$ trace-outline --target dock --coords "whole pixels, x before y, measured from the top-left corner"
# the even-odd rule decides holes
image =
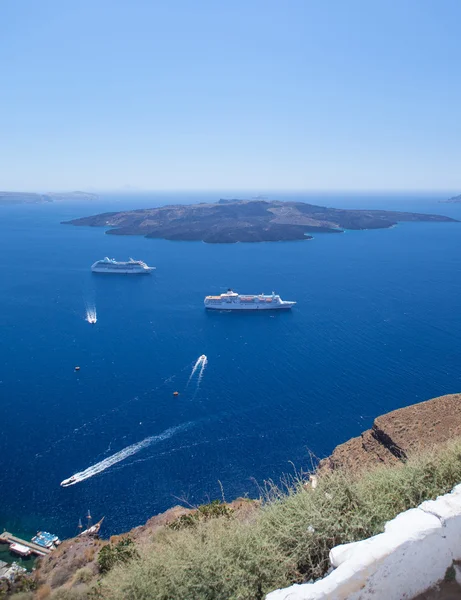
[[[39,556],[45,556],[50,554],[51,550],[45,547],[43,547],[30,541],[27,541],[17,537],[10,533],[5,531],[6,532],[0,533],[0,543],[6,543],[10,544],[14,543],[19,544],[26,547],[30,549],[32,554]]]

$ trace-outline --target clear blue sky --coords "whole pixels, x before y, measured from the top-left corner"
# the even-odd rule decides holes
[[[1,0],[0,9],[0,190],[117,189],[127,185],[142,189],[290,189],[333,190],[438,189],[461,190],[461,0],[41,0]]]

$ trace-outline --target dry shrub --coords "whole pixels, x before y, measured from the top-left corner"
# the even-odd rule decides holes
[[[37,570],[41,568],[43,563],[43,558],[41,557],[37,557],[34,564],[35,569],[37,569]]]
[[[47,584],[45,584],[38,589],[36,593],[36,600],[43,600],[49,597],[51,593],[51,587]]]
[[[110,538],[110,543],[115,545],[115,543],[116,545],[121,538],[121,536],[119,535],[112,535]]]
[[[82,567],[75,572],[73,583],[75,584],[84,583],[88,583],[93,578],[94,574],[92,569],[88,567]]]
[[[75,555],[72,559],[71,563],[70,563],[73,570],[77,569],[84,566],[88,561],[86,559],[85,553],[80,553],[82,554]]]
[[[68,581],[68,580],[73,573],[74,569],[71,565],[62,566],[57,568],[54,572],[51,579],[51,585],[54,589],[61,586]]]
[[[62,588],[54,592],[50,599],[51,600],[88,600],[91,598],[90,589],[86,586],[79,586],[78,588],[66,589]]]
[[[86,548],[84,554],[85,562],[87,563],[92,561],[94,557],[96,552],[96,549],[93,545],[92,547]]]

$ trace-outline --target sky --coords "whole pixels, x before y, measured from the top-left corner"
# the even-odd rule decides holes
[[[0,0],[0,190],[211,190],[215,189],[296,190],[461,190],[461,1],[455,0],[196,0]]]

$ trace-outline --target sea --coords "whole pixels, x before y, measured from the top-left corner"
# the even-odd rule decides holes
[[[29,538],[39,530],[51,531],[63,538],[74,535],[90,509],[94,521],[104,517],[103,537],[129,530],[174,505],[194,506],[216,499],[231,500],[239,496],[257,497],[264,483],[312,467],[312,457],[326,457],[336,446],[370,427],[377,415],[434,397],[461,391],[461,223],[406,223],[384,230],[348,231],[341,235],[319,234],[309,241],[221,245],[106,235],[103,228],[65,226],[62,221],[97,213],[185,202],[214,201],[222,197],[251,197],[254,193],[242,192],[134,193],[104,194],[94,201],[8,206],[0,208],[0,528]],[[266,192],[268,199],[297,200],[344,208],[374,208],[444,214],[461,220],[461,204],[440,204],[446,193],[345,194]],[[298,303],[291,312],[243,314],[204,311],[204,295],[221,293],[231,287],[241,293],[275,293]],[[106,256],[120,260],[141,259],[158,268],[149,276],[92,275],[90,264]],[[78,483],[62,488],[59,482],[78,473]],[[208,361],[194,367],[202,354]],[[96,313],[96,324],[87,320]]]

